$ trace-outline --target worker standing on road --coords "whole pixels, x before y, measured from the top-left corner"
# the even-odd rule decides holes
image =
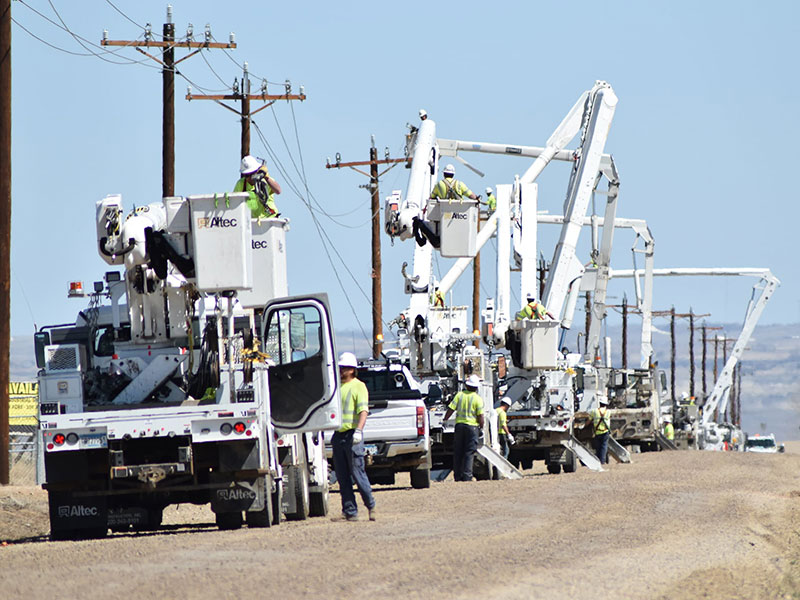
[[[507,422],[507,411],[511,404],[509,397],[503,397],[497,410],[498,422],[498,433],[502,456],[507,459],[510,452],[510,447],[516,442],[508,427]]]
[[[670,419],[666,419],[664,427],[664,435],[668,440],[673,441],[675,436],[674,433],[674,427]]]
[[[443,173],[443,179],[438,182],[434,187],[431,193],[431,198],[456,200],[460,200],[465,197],[475,200],[479,198],[462,182],[454,178],[455,172],[455,168],[451,163],[445,166]]]
[[[471,481],[473,476],[472,472],[474,456],[477,449],[479,433],[484,427],[484,418],[483,414],[484,404],[483,400],[477,392],[481,380],[473,373],[465,383],[465,390],[458,392],[450,403],[444,417],[446,422],[455,411],[456,419],[453,456],[453,468],[455,481]]]
[[[357,361],[354,353],[344,352],[339,360],[342,425],[333,435],[332,440],[334,467],[341,494],[342,506],[342,515],[333,520],[358,521],[358,509],[352,486],[354,480],[365,505],[369,512],[369,521],[376,521],[375,503],[369,480],[365,471],[365,449],[363,441],[363,431],[368,413],[368,391],[366,385],[356,377]]]
[[[516,314],[516,320],[530,319],[535,320],[543,320],[546,316],[552,319],[554,319],[553,315],[546,309],[544,305],[539,302],[532,296],[528,296],[527,300],[528,300],[527,304]]]
[[[593,430],[596,455],[602,464],[608,464],[607,453],[608,441],[610,434],[610,416],[608,413],[608,400],[606,396],[600,396],[598,402],[599,408],[592,410],[590,414],[593,421]]]
[[[247,155],[241,160],[240,172],[242,176],[235,185],[233,192],[248,192],[250,197],[247,202],[253,218],[270,218],[279,216],[273,195],[281,193],[281,187],[269,174],[266,165],[251,155]]]

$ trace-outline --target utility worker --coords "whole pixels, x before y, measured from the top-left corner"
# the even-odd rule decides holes
[[[271,218],[279,215],[273,196],[281,193],[281,187],[269,174],[266,165],[251,155],[247,155],[241,160],[240,172],[242,176],[235,184],[233,192],[249,192],[247,203],[251,211],[252,218]]]
[[[376,521],[375,503],[369,480],[365,471],[365,449],[363,441],[363,430],[368,416],[368,391],[366,385],[356,377],[357,363],[355,355],[350,352],[344,352],[339,359],[342,426],[333,434],[332,444],[334,467],[340,490],[342,505],[342,515],[332,520],[358,521],[358,509],[352,486],[354,480],[362,499],[369,512],[369,521]]]
[[[465,390],[458,392],[450,403],[444,417],[444,421],[448,420],[452,414],[456,411],[456,419],[453,458],[454,481],[471,481],[473,476],[472,471],[474,456],[477,449],[479,433],[483,428],[484,424],[483,410],[484,406],[483,400],[477,392],[481,380],[475,375],[470,375],[465,384]]]
[[[487,215],[492,215],[496,210],[496,198],[493,193],[492,187],[487,187],[485,190],[487,201],[486,199],[487,211]]]
[[[674,427],[671,420],[666,420],[664,427],[664,434],[667,439],[673,441],[675,436],[674,433]]]
[[[510,398],[504,396],[500,401],[500,405],[497,410],[499,440],[501,448],[501,452],[504,458],[508,459],[510,448],[515,442],[514,436],[510,431],[507,424],[507,411],[511,404]]]
[[[607,454],[608,440],[610,433],[610,416],[608,413],[608,400],[606,396],[600,396],[598,402],[600,408],[594,409],[590,412],[593,423],[593,430],[596,455],[602,464],[608,464]]]
[[[445,307],[445,301],[444,296],[437,286],[434,292],[432,300],[433,307]]]
[[[455,172],[455,168],[451,163],[445,166],[443,173],[443,179],[436,184],[431,193],[431,198],[459,200],[465,197],[475,200],[479,198],[462,182],[454,178]]]
[[[545,306],[531,296],[527,297],[528,302],[516,315],[516,320],[530,319],[535,320],[543,320],[546,316],[552,319],[554,319],[553,315],[546,310]]]
[[[419,117],[421,121],[423,121],[427,119],[428,117],[427,113],[425,109],[420,109],[419,112]]]

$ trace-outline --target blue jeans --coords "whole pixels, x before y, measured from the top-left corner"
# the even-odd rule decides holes
[[[343,514],[350,516],[357,515],[358,510],[352,484],[355,483],[366,507],[370,510],[375,506],[375,502],[369,481],[365,471],[365,450],[363,442],[354,445],[353,440],[354,429],[343,432],[335,432],[332,438],[332,444],[334,467],[341,494]]]
[[[475,451],[477,450],[478,434],[478,427],[469,425],[462,423],[457,423],[455,427],[453,458],[453,468],[455,481],[471,481],[473,477],[473,464]]]
[[[602,464],[607,464],[608,460],[607,455],[609,432],[607,432],[600,434],[596,434],[594,439],[596,454],[597,457]]]
[[[507,436],[503,433],[499,433],[499,443],[501,451],[501,455],[507,460],[510,452],[510,445]]]

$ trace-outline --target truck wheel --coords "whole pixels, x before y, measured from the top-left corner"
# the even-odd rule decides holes
[[[548,464],[547,465],[547,469],[549,473],[554,474],[559,474],[561,471],[561,464],[559,463],[550,463]]]
[[[413,489],[424,489],[429,488],[431,483],[430,468],[425,468],[423,469],[414,469],[410,471],[410,482]]]
[[[294,495],[296,512],[286,514],[287,519],[292,520],[305,520],[309,515],[309,473],[304,463],[300,465],[288,467],[287,470],[291,489],[286,491]]]
[[[268,491],[265,495],[265,505],[263,509],[256,511],[245,511],[245,520],[249,528],[267,528],[272,525],[273,515],[273,508],[272,504],[273,500],[273,494]]]
[[[242,527],[243,521],[242,513],[237,511],[238,512],[225,512],[215,513],[216,524],[220,530],[234,530]]]
[[[309,499],[309,516],[314,517],[323,516],[321,517],[327,516],[329,505],[329,491],[326,485],[323,491],[314,492],[310,492]]]
[[[577,467],[577,462],[575,453],[571,450],[567,449],[565,457],[566,461],[563,467],[564,473],[572,473],[576,471]]]

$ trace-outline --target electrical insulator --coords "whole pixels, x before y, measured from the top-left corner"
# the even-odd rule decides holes
[[[145,28],[145,34],[144,36],[146,41],[151,41],[152,39],[152,27],[150,23],[146,23]]]
[[[286,93],[288,96],[291,92],[291,84],[289,79],[285,80],[285,85]]]
[[[266,79],[262,79],[261,87],[261,91],[262,95],[266,95],[267,93],[267,83]]]
[[[173,14],[172,7],[173,6],[168,4],[166,8],[167,18],[167,23],[170,24],[172,23],[172,16]]]
[[[229,37],[229,44],[233,45],[234,43],[235,45],[235,34],[234,32],[230,32]]]
[[[192,40],[193,38],[193,24],[189,23],[187,27],[186,35],[187,39]]]
[[[330,157],[326,157],[326,166],[329,167],[330,167]]]
[[[336,156],[336,163],[337,165],[340,164],[341,160],[341,156],[340,153],[337,152],[335,158]]]
[[[390,151],[388,147],[385,147],[385,159],[388,160],[389,160],[390,156]]]
[[[239,92],[239,85],[238,78],[235,78],[233,85],[233,92],[234,94],[238,94]]]
[[[103,42],[106,42],[108,39],[108,30],[103,30]]]
[[[211,41],[211,29],[210,24],[206,24],[204,34],[206,43]]]
[[[375,138],[374,134],[372,135],[371,136],[371,148],[375,148]]]
[[[302,85],[300,85],[299,90],[300,95],[303,96],[305,95],[304,90],[304,86]]]
[[[191,98],[192,92],[192,90],[191,86],[187,86],[187,97]]]
[[[248,73],[248,63],[245,61],[243,64],[243,68],[244,76],[246,77]],[[243,78],[244,80],[244,77]]]

